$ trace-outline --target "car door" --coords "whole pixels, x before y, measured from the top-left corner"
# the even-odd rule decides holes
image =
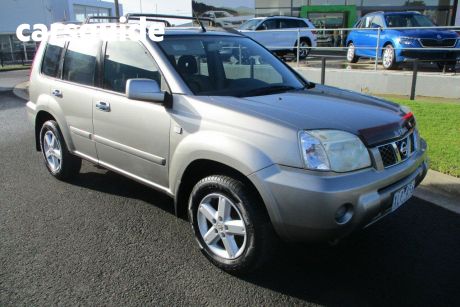
[[[158,82],[163,90],[167,90],[167,85],[153,58],[140,42],[128,41],[108,41],[104,47],[105,51],[103,62],[103,89],[94,97],[93,106],[94,138],[96,142],[98,157],[102,165],[116,170],[133,178],[164,189],[168,186],[167,173],[167,166],[169,151],[170,116],[165,106],[159,103],[128,99],[125,95],[127,79],[143,78],[152,79]]]
[[[297,39],[297,34],[299,27],[297,20],[284,18],[279,18],[279,26],[280,30],[279,34],[277,38],[277,43],[279,43],[283,48],[284,49],[291,49],[295,46]]]
[[[78,154],[91,158],[92,160],[96,160],[97,156],[95,144],[92,138],[93,131],[92,112],[92,97],[98,92],[95,86],[96,82],[97,57],[100,53],[102,42],[95,40],[86,40],[74,39],[69,42],[64,56],[62,70],[62,80],[55,80],[51,86],[51,93],[53,98],[59,105],[65,118],[69,129],[74,151]]]
[[[357,44],[356,44],[359,48],[359,55],[372,57],[375,56],[375,48],[376,46],[375,41],[373,44],[373,32],[376,32],[376,29],[372,29],[372,21],[374,17],[373,15],[369,16],[365,16],[361,24],[361,28],[359,30],[359,34],[355,37],[357,37]]]
[[[373,50],[369,49],[370,53],[370,57],[371,56],[375,57],[377,44],[378,40],[380,45],[384,44],[383,43],[382,37],[383,31],[385,24],[383,19],[381,15],[375,15],[373,19],[371,21],[370,30],[366,30],[368,31],[368,36],[367,41],[370,46],[374,47],[374,49]],[[380,57],[381,56],[381,52],[380,51],[379,56]],[[379,36],[379,30],[380,32],[380,39]]]

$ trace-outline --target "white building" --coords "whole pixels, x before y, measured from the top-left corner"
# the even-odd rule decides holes
[[[32,26],[35,24],[45,24],[48,28],[53,22],[66,21],[83,21],[89,16],[115,16],[115,7],[113,2],[97,0],[1,0],[0,17],[0,56],[2,56],[4,61],[19,60],[30,60],[35,51],[35,43],[24,43],[18,40],[16,36],[16,29],[21,24],[29,24]],[[122,5],[120,5],[120,14],[123,14]]]

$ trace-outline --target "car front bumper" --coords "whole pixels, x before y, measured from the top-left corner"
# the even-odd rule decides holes
[[[392,211],[393,194],[413,181],[418,185],[424,178],[428,169],[428,162],[426,154],[426,143],[422,140],[422,147],[404,162],[381,171],[371,168],[346,174],[335,174],[314,172],[306,170],[278,165],[273,165],[250,175],[249,177],[260,193],[264,201],[274,228],[280,237],[286,241],[323,241],[340,239],[355,230],[363,228],[375,222]],[[351,206],[353,215],[349,222],[340,225],[336,220],[336,211],[345,204]]]
[[[403,58],[402,61],[410,59],[416,59],[432,61],[444,61],[442,60],[452,61],[456,60],[460,58],[460,50],[416,50],[404,49],[406,50],[401,50],[399,56]]]

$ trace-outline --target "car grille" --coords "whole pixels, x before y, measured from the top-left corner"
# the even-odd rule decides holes
[[[438,39],[440,40],[434,39],[420,39],[420,42],[423,47],[455,47],[457,40],[458,39],[452,38],[450,39]]]
[[[378,146],[378,150],[380,154],[384,167],[390,167],[394,165],[398,164],[404,161],[410,157],[415,150],[415,144],[414,135],[413,133],[397,141],[389,143],[384,145]]]

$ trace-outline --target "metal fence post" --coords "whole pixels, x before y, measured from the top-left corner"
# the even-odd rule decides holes
[[[374,70],[377,70],[378,66],[378,60],[380,48],[379,47],[380,43],[380,39],[381,29],[382,28],[378,27],[377,40],[376,50],[375,59],[375,65]]]
[[[296,58],[297,62],[297,67],[299,67],[300,57],[300,30],[298,27],[297,32],[297,55],[296,53],[297,60]]]
[[[413,71],[412,82],[411,87],[410,100],[414,100],[415,98],[416,84],[418,69],[418,59],[415,59],[413,63]]]
[[[326,59],[327,58],[323,57],[321,63],[321,84],[324,85],[325,83],[325,73],[326,63]]]

